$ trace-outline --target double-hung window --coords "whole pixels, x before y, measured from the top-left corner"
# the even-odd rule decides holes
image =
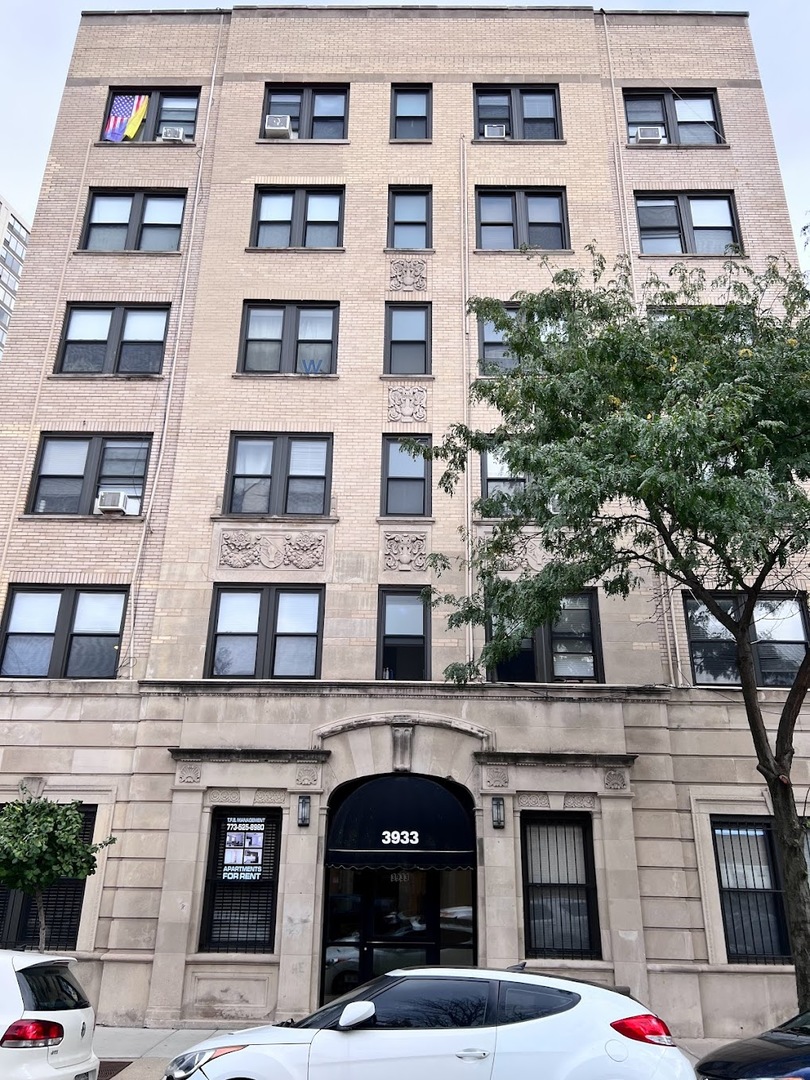
[[[122,192],[96,191],[91,193],[82,245],[83,249],[93,251],[177,251],[179,246],[186,193],[138,191]]]
[[[475,87],[475,127],[477,139],[558,140],[561,136],[558,88],[553,86],[523,87]]]
[[[338,304],[278,303],[251,303],[245,305],[242,346],[240,354],[240,371],[261,374],[294,373],[308,375],[334,372],[337,346]]]
[[[395,140],[428,140],[431,136],[432,90],[430,86],[405,84],[392,87],[390,139]]]
[[[675,194],[637,193],[636,197],[641,253],[646,254],[697,254],[724,255],[735,249],[740,244],[732,196],[727,193],[681,193]]]
[[[806,603],[803,597],[773,595],[764,597],[755,605],[751,637],[751,646],[758,686],[774,688],[790,688],[807,649],[808,636]],[[686,617],[694,682],[701,685],[740,685],[735,642],[732,633],[716,619],[701,602],[686,596]],[[744,602],[744,596],[717,596],[718,605],[734,618]]]
[[[347,125],[349,89],[345,86],[297,86],[281,84],[267,86],[264,126],[261,135],[266,133],[267,117],[289,117],[291,138],[305,140],[342,140],[347,138]]]
[[[383,442],[383,471],[382,514],[388,516],[427,516],[430,512],[430,461],[420,455],[415,456],[405,447],[401,438],[394,436],[385,436]],[[420,437],[412,440],[429,446],[429,438]]]
[[[265,435],[234,435],[232,441],[226,497],[226,513],[237,515],[320,516],[328,513],[332,436],[269,434]]]
[[[215,593],[207,667],[208,677],[269,678],[317,678],[319,674],[323,616],[323,588],[266,585],[234,588],[221,585]]]
[[[495,451],[487,451],[482,457],[482,497],[487,499],[499,495],[509,496],[525,487],[525,477],[513,474],[508,465]]]
[[[625,91],[625,106],[627,122],[628,142],[638,144],[714,145],[725,142],[719,123],[716,96],[712,91],[681,92],[656,90],[652,91]]]
[[[149,437],[65,436],[43,436],[28,511],[37,514],[90,514],[97,511],[97,501],[103,492],[117,492],[126,497],[123,503],[127,514],[140,514],[150,443]]]
[[[115,678],[120,660],[120,647],[127,590],[76,587],[54,588],[32,588],[20,586],[12,588],[6,607],[2,638],[2,656],[0,660],[0,676],[11,678]]]
[[[568,245],[564,190],[560,189],[538,188],[514,189],[501,189],[477,188],[478,248],[488,250],[514,250],[525,246],[549,250],[565,249]]]
[[[532,958],[598,959],[601,955],[591,825],[590,817],[573,814],[556,815],[525,811],[521,816],[524,892],[525,956]]]
[[[479,320],[479,327],[480,369],[482,375],[497,375],[514,369],[517,364],[517,358],[510,351],[504,340],[505,331],[497,328],[491,320]],[[509,311],[511,318],[515,315],[515,311]]]
[[[427,249],[431,247],[431,188],[404,188],[390,187],[389,193],[388,246],[393,249]]]
[[[386,344],[385,367],[386,373],[401,375],[420,375],[429,373],[431,362],[431,305],[411,304],[387,304],[386,309]]]
[[[598,682],[602,680],[602,669],[596,592],[587,592],[563,598],[560,615],[551,623],[537,628],[531,636],[522,639],[519,651],[511,657],[498,663],[493,675],[495,682],[524,682],[585,681]]]
[[[103,306],[71,305],[68,309],[56,370],[61,373],[120,374],[157,374],[162,370],[169,308],[125,305]]]
[[[411,680],[422,681],[430,678],[429,650],[429,609],[424,603],[419,589],[399,590],[381,588],[379,602],[379,628],[377,678],[388,680]]]
[[[137,141],[146,142],[164,139],[172,141],[192,141],[195,135],[200,91],[183,89],[162,91],[116,90],[111,93],[102,133],[102,140],[116,143]]]
[[[343,211],[343,188],[257,188],[253,242],[255,247],[272,249],[303,248],[327,249],[340,247],[342,243]]]

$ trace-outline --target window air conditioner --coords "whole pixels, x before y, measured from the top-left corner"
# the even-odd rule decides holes
[[[665,136],[665,129],[660,126],[639,126],[636,131],[635,142],[641,145],[657,145],[663,143]]]
[[[506,124],[485,124],[483,130],[483,137],[486,139],[506,139]]]
[[[95,504],[94,512],[100,514],[111,514],[130,515],[136,513],[134,506],[137,500],[133,500],[127,492],[116,490],[101,489],[98,494]]]
[[[186,139],[186,134],[184,128],[180,126],[162,126],[158,141],[173,142],[184,142]]]
[[[291,117],[289,115],[277,114],[267,114],[265,118],[265,137],[270,138],[290,139],[292,136]]]

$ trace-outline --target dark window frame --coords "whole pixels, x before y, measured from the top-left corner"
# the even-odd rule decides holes
[[[390,637],[401,638],[407,635],[389,635],[385,634],[386,598],[390,596],[414,596],[422,598],[423,587],[406,587],[380,586],[378,592],[376,680],[407,681],[412,680],[398,680],[395,674],[386,674],[385,651],[391,644]],[[431,681],[431,608],[423,603],[423,634],[414,643],[421,640],[423,652],[423,678],[413,681]]]
[[[20,679],[25,678],[56,679],[79,678],[117,678],[117,670],[121,662],[120,650],[127,614],[128,586],[65,585],[12,585],[8,592],[0,630],[0,671],[3,665],[8,644],[10,622],[14,600],[17,595],[28,593],[61,593],[53,634],[36,632],[37,636],[53,638],[48,673],[43,675],[11,674],[0,677]],[[92,636],[110,638],[117,637],[119,657],[115,672],[110,676],[67,675],[67,667],[70,657],[70,648],[74,634],[73,628],[79,596],[85,593],[100,593],[122,595],[124,599],[118,635],[98,632]]]
[[[634,193],[640,254],[676,258],[681,255],[697,255],[718,258],[726,258],[730,255],[740,255],[744,253],[741,237],[739,220],[733,191],[725,190],[646,191],[637,189]],[[681,251],[668,253],[648,252],[644,250],[644,236],[656,230],[643,229],[639,216],[639,201],[644,199],[657,200],[674,200],[678,219],[681,247]],[[722,252],[700,252],[697,248],[695,227],[693,223],[690,203],[691,199],[725,201],[729,208],[733,238],[726,246],[735,250]]]
[[[168,121],[161,119],[166,97],[185,97],[197,99],[197,109],[187,141],[192,144],[196,139],[201,91],[201,86],[174,86],[176,87],[148,88],[139,87],[130,88],[111,87],[109,90],[99,140],[116,145],[130,145],[136,143],[161,142],[158,137],[163,126],[181,126],[186,128],[186,121]],[[124,95],[149,96],[149,102],[144,120],[135,138],[126,141],[104,140],[104,134],[115,97]]]
[[[147,254],[158,254],[180,251],[183,231],[183,220],[185,216],[187,193],[186,189],[120,188],[91,188],[88,197],[79,249],[96,253],[125,253],[141,251]],[[113,248],[90,248],[88,244],[93,226],[92,217],[96,197],[124,197],[131,198],[130,212],[126,228],[124,246]],[[175,247],[154,249],[141,247],[144,223],[143,219],[146,202],[149,198],[160,199],[183,199],[183,208],[179,224],[166,226],[177,230],[177,243]]]
[[[345,214],[345,186],[325,185],[288,186],[284,185],[259,185],[255,190],[251,229],[251,247],[257,250],[278,251],[292,250],[321,251],[333,251],[342,249]],[[292,214],[290,221],[290,243],[283,247],[266,247],[259,244],[259,233],[262,220],[259,216],[262,196],[270,193],[279,195],[288,194],[293,195]],[[336,242],[334,246],[322,247],[305,245],[306,231],[309,220],[306,216],[307,200],[310,195],[337,195],[339,199]]]
[[[428,435],[421,435],[411,436],[392,433],[383,435],[382,451],[381,516],[395,518],[420,518],[430,517],[432,510],[432,476],[431,461],[426,458],[413,458],[423,463],[423,509],[421,513],[405,514],[394,513],[388,510],[389,498],[389,482],[397,477],[390,477],[388,471],[388,446],[392,443],[401,443],[408,440],[417,441],[430,446],[432,438]]]
[[[432,84],[406,83],[399,83],[391,85],[390,117],[389,140],[399,142],[430,142],[432,138],[432,103],[433,89]],[[398,93],[422,93],[426,95],[425,136],[404,136],[398,134],[398,120],[407,118],[400,116],[397,110]]]
[[[593,824],[591,815],[570,812],[522,811],[520,817],[521,861],[522,867],[525,957],[530,958],[601,959],[602,955],[593,837]],[[539,825],[550,826],[577,827],[581,830],[584,860],[585,882],[576,886],[529,881],[529,852],[528,837],[531,827]],[[544,889],[551,890],[563,888],[574,888],[581,894],[586,904],[586,909],[590,947],[578,949],[552,946],[545,947],[533,941],[531,898],[533,890],[537,890],[536,895],[541,896]]]
[[[350,84],[346,83],[329,84],[325,83],[272,83],[268,82],[265,86],[263,101],[264,108],[261,120],[260,139],[265,140],[265,117],[271,113],[270,100],[272,94],[301,94],[301,101],[299,115],[299,131],[291,136],[291,141],[333,142],[342,142],[348,139],[349,106],[350,100]],[[312,131],[317,119],[314,112],[314,98],[319,93],[344,94],[343,129],[342,135],[324,139],[313,136]],[[306,133],[302,134],[302,128]]]
[[[62,328],[54,372],[58,374],[110,374],[133,377],[161,374],[164,359],[171,311],[170,304],[82,302],[70,302],[67,306]],[[65,372],[63,368],[68,342],[67,338],[72,312],[85,310],[110,311],[111,315],[103,363],[99,371],[87,371]],[[160,363],[154,371],[145,372],[121,370],[120,365],[126,314],[132,311],[162,312],[166,315]]]
[[[223,514],[228,517],[254,518],[275,517],[298,520],[302,520],[328,517],[330,512],[332,471],[333,437],[332,433],[310,432],[242,432],[231,432],[223,507]],[[327,441],[326,462],[324,477],[324,512],[316,515],[290,513],[285,510],[290,476],[290,448],[293,441]],[[237,447],[240,440],[274,441],[269,502],[269,511],[260,513],[240,513],[232,510]]]
[[[663,120],[660,125],[652,121],[645,125],[632,121],[635,126],[663,126],[665,131],[666,145],[691,147],[696,146],[718,146],[727,145],[721,120],[717,91],[714,89],[679,91],[659,87],[646,90],[624,88],[623,95],[628,144],[634,146],[638,144],[631,140],[629,129],[631,124],[627,110],[628,103],[635,99],[660,98],[662,106]],[[711,128],[715,136],[714,142],[695,142],[681,139],[681,125],[690,122],[677,120],[676,101],[691,99],[709,99],[713,105],[714,125],[699,121],[694,121],[695,125],[702,124]]]
[[[504,484],[509,483],[513,485],[513,488],[520,487],[525,487],[526,480],[525,476],[519,475],[504,477],[489,476],[489,455],[496,451],[491,450],[480,453],[481,477],[481,491],[482,499],[486,499],[492,497],[496,492],[490,490],[490,483],[495,484],[500,483]]]
[[[428,302],[386,302],[385,315],[384,374],[397,374],[404,378],[431,374],[432,368],[432,304]],[[392,370],[392,357],[395,341],[393,337],[393,313],[399,310],[417,310],[425,313],[425,336],[424,340],[425,356],[424,370],[407,372]],[[409,341],[418,339],[402,339]]]
[[[476,84],[473,89],[474,109],[474,140],[490,142],[557,142],[563,140],[560,102],[560,89],[558,84],[534,84],[530,85],[502,84]],[[551,95],[554,103],[554,135],[543,138],[534,138],[525,134],[526,119],[523,107],[523,95],[538,93]],[[510,129],[504,139],[486,139],[484,135],[484,125],[501,122],[480,117],[479,97],[485,94],[509,94],[508,117],[505,125]]]
[[[147,445],[142,477],[140,498],[143,503],[149,466],[152,434],[138,432],[129,434],[113,433],[61,432],[45,432],[41,434],[26,507],[26,513],[40,515],[94,516],[94,505],[98,494],[104,451],[109,444],[142,441]],[[62,441],[85,441],[89,443],[79,500],[79,509],[68,511],[49,510],[37,511],[36,506],[39,483],[42,478],[41,469],[47,443]],[[50,474],[75,477],[77,474]],[[112,486],[107,490],[116,490]]]
[[[588,600],[590,620],[592,649],[594,672],[593,676],[579,675],[556,675],[554,671],[554,642],[573,636],[555,632],[554,624],[545,624],[535,629],[531,637],[531,649],[535,677],[533,682],[545,684],[550,683],[600,684],[605,682],[601,627],[597,589],[585,589],[578,593],[572,594],[571,598],[584,598]],[[517,680],[499,677],[498,671],[496,667],[488,672],[488,681],[509,683]],[[487,628],[487,632],[491,635],[491,623]],[[520,651],[529,652],[528,648]]]
[[[393,251],[423,251],[432,249],[432,186],[426,185],[389,185],[388,207],[387,247]],[[398,221],[396,217],[396,200],[398,195],[422,195],[426,197],[424,226],[425,230],[425,245],[418,247],[397,246],[395,242],[396,236],[396,228],[398,224],[424,224],[417,221]]]
[[[238,371],[249,374],[272,377],[281,374],[293,374],[308,377],[312,375],[332,374],[336,372],[339,326],[340,303],[336,301],[323,302],[315,301],[261,301],[251,300],[244,303],[239,346]],[[315,372],[297,371],[297,348],[299,343],[300,313],[309,309],[328,309],[333,312],[331,341],[332,351],[330,366],[327,370]],[[279,372],[248,366],[248,353],[250,314],[254,310],[282,310],[283,318]]]
[[[204,669],[206,679],[269,680],[299,680],[312,681],[321,679],[325,598],[325,584],[277,584],[254,583],[250,584],[215,583],[210,614]],[[278,637],[277,624],[280,595],[292,593],[307,594],[317,594],[319,598],[314,671],[313,675],[274,675],[273,671]],[[255,635],[256,639],[256,660],[254,674],[220,675],[214,673],[218,638],[228,636],[218,631],[218,625],[221,597],[226,593],[260,594],[259,608]],[[300,634],[301,638],[313,636],[309,634]],[[243,632],[238,636],[254,636]]]
[[[479,374],[484,377],[489,376],[496,376],[515,369],[518,365],[518,360],[512,354],[503,357],[493,358],[486,358],[487,345],[496,345],[495,339],[488,340],[486,336],[486,327],[492,324],[492,320],[478,319],[479,361]],[[517,305],[506,303],[503,307],[512,317],[516,317],[519,309]]]
[[[564,251],[570,250],[570,236],[568,218],[566,187],[547,187],[501,187],[479,186],[475,188],[476,202],[476,248],[480,251],[506,251],[519,250],[523,247],[529,247],[533,250]],[[547,248],[529,245],[529,224],[527,198],[532,196],[555,197],[560,201],[561,248]],[[513,211],[511,221],[515,241],[512,247],[504,248],[494,248],[484,247],[482,241],[481,196],[509,197],[512,201]]]

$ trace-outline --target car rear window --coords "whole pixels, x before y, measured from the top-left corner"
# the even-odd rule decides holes
[[[543,1017],[567,1010],[575,1006],[581,999],[578,994],[556,988],[505,982],[501,982],[498,1007],[498,1024],[502,1025],[518,1023]]]
[[[18,972],[17,977],[26,1011],[64,1011],[88,1008],[90,1003],[80,985],[66,965],[49,964],[30,967]]]

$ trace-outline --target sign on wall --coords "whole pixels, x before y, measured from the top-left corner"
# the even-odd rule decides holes
[[[225,847],[220,879],[230,881],[257,881],[261,877],[265,835],[265,817],[255,817],[229,816],[225,823]]]

